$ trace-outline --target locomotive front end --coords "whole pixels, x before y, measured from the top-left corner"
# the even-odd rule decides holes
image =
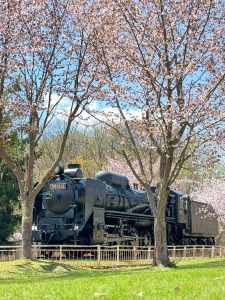
[[[35,202],[34,221],[32,233],[33,237],[36,242],[41,242],[45,244],[53,244],[60,241],[63,243],[71,239],[71,237],[75,237],[77,228],[75,221],[76,209],[76,201],[78,197],[77,185],[75,179],[71,178],[71,176],[67,176],[68,172],[80,175],[83,175],[75,168],[70,167],[70,169],[64,171],[63,167],[59,167],[54,173],[50,180],[46,184]]]
[[[62,214],[68,211],[75,202],[75,184],[73,181],[69,180],[63,176],[55,176],[55,178],[52,178],[46,185],[43,191],[43,201],[44,207],[54,214]]]

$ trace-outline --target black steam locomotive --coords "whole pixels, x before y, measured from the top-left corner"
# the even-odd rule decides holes
[[[92,245],[100,244],[107,245],[133,245],[146,246],[154,244],[154,221],[145,191],[131,189],[127,177],[103,171],[96,174],[94,179],[84,179],[79,165],[72,164],[65,170],[61,165],[55,173],[53,177],[48,181],[43,189],[36,198],[34,209],[32,235],[34,242],[40,242],[43,244],[59,244]],[[211,205],[192,201],[182,192],[171,189],[168,197],[166,210],[167,232],[167,237],[168,245],[185,245],[203,244],[210,245],[214,244],[214,239],[218,231],[218,222],[214,211]],[[151,189],[155,194],[155,187]]]

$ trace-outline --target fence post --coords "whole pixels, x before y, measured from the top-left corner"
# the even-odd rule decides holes
[[[193,252],[192,255],[194,259],[196,256],[196,246],[194,246],[193,248]]]
[[[173,258],[177,257],[176,256],[176,249],[173,245]]]
[[[101,263],[101,252],[100,245],[97,245],[97,266],[100,267]]]
[[[212,248],[211,257],[214,258],[214,254],[215,246],[212,246]]]
[[[134,256],[134,263],[136,263],[137,258],[137,254],[138,252],[136,246],[133,246]]]
[[[59,258],[61,262],[62,260],[62,245],[60,245]]]
[[[205,258],[205,252],[204,249],[205,251],[205,246],[203,246],[202,251],[202,257]]]
[[[184,246],[184,251],[183,256],[186,257],[187,255],[187,246]]]
[[[147,255],[148,263],[150,263],[151,255],[151,246],[148,246],[148,250]]]
[[[120,248],[118,244],[116,247],[116,257],[117,265],[119,265],[120,257]]]

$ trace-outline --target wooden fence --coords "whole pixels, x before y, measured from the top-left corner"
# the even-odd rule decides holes
[[[150,246],[148,247],[126,246],[104,246],[100,245],[94,246],[70,246],[66,245],[52,246],[36,245],[32,246],[33,256],[34,259],[55,260],[61,261],[70,260],[72,264],[78,267],[97,267],[139,265],[147,265],[152,263],[153,259],[154,247]],[[178,259],[193,258],[206,258],[225,257],[225,247],[195,245],[197,246],[168,246],[168,252],[172,262]],[[9,261],[16,260],[21,258],[21,246],[0,246],[0,261]]]

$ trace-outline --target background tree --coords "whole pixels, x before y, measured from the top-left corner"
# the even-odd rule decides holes
[[[174,188],[181,190],[188,194],[190,194],[194,191],[198,191],[197,190],[202,184],[205,180],[207,180],[211,181],[215,179],[216,180],[221,180],[221,182],[224,178],[224,170],[225,166],[223,162],[223,161],[212,163],[214,164],[206,165],[202,164],[204,163],[197,165],[193,165],[190,160],[190,162],[184,164],[184,165],[179,175],[175,181],[173,185]],[[204,203],[204,199],[203,197],[203,201]]]
[[[107,157],[112,154],[112,150],[110,142],[111,138],[111,132],[107,129],[100,125],[95,126],[83,125],[80,124],[80,120],[78,125],[73,125],[68,136],[68,138],[61,162],[65,167],[70,163],[80,163],[84,177],[94,178],[94,175],[100,170],[107,169]],[[62,138],[61,134],[65,125],[57,121],[57,126],[53,125],[52,127],[45,136],[39,145],[42,155],[36,165],[37,178],[39,178],[43,172],[45,170],[51,166],[57,156],[58,150],[61,144]]]
[[[129,180],[130,186],[136,189],[139,188],[143,188],[139,183],[136,177],[125,160],[124,160],[122,156],[115,152],[113,157],[108,157],[107,160],[108,163],[107,170],[117,174],[122,174],[126,176]],[[155,163],[153,163],[153,168],[155,177],[154,177],[152,181],[152,185],[156,185],[159,179],[159,173],[157,176],[158,165],[159,161],[155,157]],[[132,163],[133,169],[134,167],[135,173],[139,176],[141,176],[141,172],[139,164],[137,160],[135,162],[135,159]],[[146,158],[142,157],[143,162],[145,162],[147,167],[148,166],[148,162],[146,161],[148,157],[146,155]],[[151,175],[152,174],[148,174],[148,168],[145,169],[146,175],[147,173],[150,179]]]
[[[95,36],[98,43],[98,55],[103,58],[102,77],[101,81],[106,85],[100,96],[112,109],[107,119],[107,124],[115,129],[119,135],[121,142],[117,149],[123,156],[136,178],[146,190],[154,217],[155,254],[154,263],[166,267],[169,263],[166,235],[165,208],[169,189],[179,174],[184,164],[190,160],[193,165],[198,164],[198,160],[207,154],[213,162],[219,158],[215,150],[215,146],[220,140],[224,141],[224,78],[225,74],[224,57],[224,16],[224,1],[216,0],[193,1],[161,0],[148,1],[138,0],[121,0],[102,6],[101,1],[96,1],[95,5],[101,12],[98,16],[99,29]],[[157,151],[160,161],[158,170],[160,178],[157,190],[158,199],[156,207],[150,188],[154,175],[152,156]],[[147,147],[148,167],[142,159],[143,143]],[[133,161],[138,162],[141,173],[136,172]]]
[[[10,236],[14,233],[17,228],[21,226],[21,207],[19,199],[19,189],[17,180],[11,169],[7,165],[1,158],[0,160],[0,243],[7,243]],[[21,168],[24,166],[24,160],[20,157],[19,153],[24,150],[26,144],[26,140],[21,142],[20,137],[20,133],[16,131],[12,131],[10,135],[5,137],[4,145],[7,151],[16,162]],[[8,119],[8,117],[5,117],[5,123]]]
[[[0,158],[0,244],[4,244],[8,243],[8,238],[14,233],[16,229],[20,224],[21,220],[21,216],[19,206],[20,203],[18,199],[19,194],[19,190],[16,178],[12,172],[4,162]]]
[[[213,178],[215,179],[206,179],[199,183],[192,192],[191,194],[191,198],[196,201],[200,202],[204,202],[212,205],[214,208],[218,216],[219,226],[220,232],[225,230],[225,184],[224,180]]]
[[[0,156],[8,165],[16,176],[19,186],[22,211],[22,249],[24,258],[31,258],[31,230],[33,206],[35,197],[50,176],[61,159],[72,122],[90,102],[98,86],[94,79],[98,65],[93,57],[92,34],[88,19],[88,8],[83,1],[58,1],[54,0],[28,1],[24,0],[20,1],[11,0],[9,1],[0,1],[0,37],[0,127]],[[38,145],[45,130],[52,120],[57,117],[64,118],[66,125],[62,134],[61,144],[58,150],[58,154],[51,166],[43,173],[38,184],[34,186],[34,169],[38,156]],[[19,165],[18,160],[8,150],[5,143],[5,139],[15,128],[22,133],[21,139],[26,141],[25,151],[19,151],[19,144],[17,147],[20,160],[24,160],[24,166]],[[8,120],[3,117],[10,116]]]

